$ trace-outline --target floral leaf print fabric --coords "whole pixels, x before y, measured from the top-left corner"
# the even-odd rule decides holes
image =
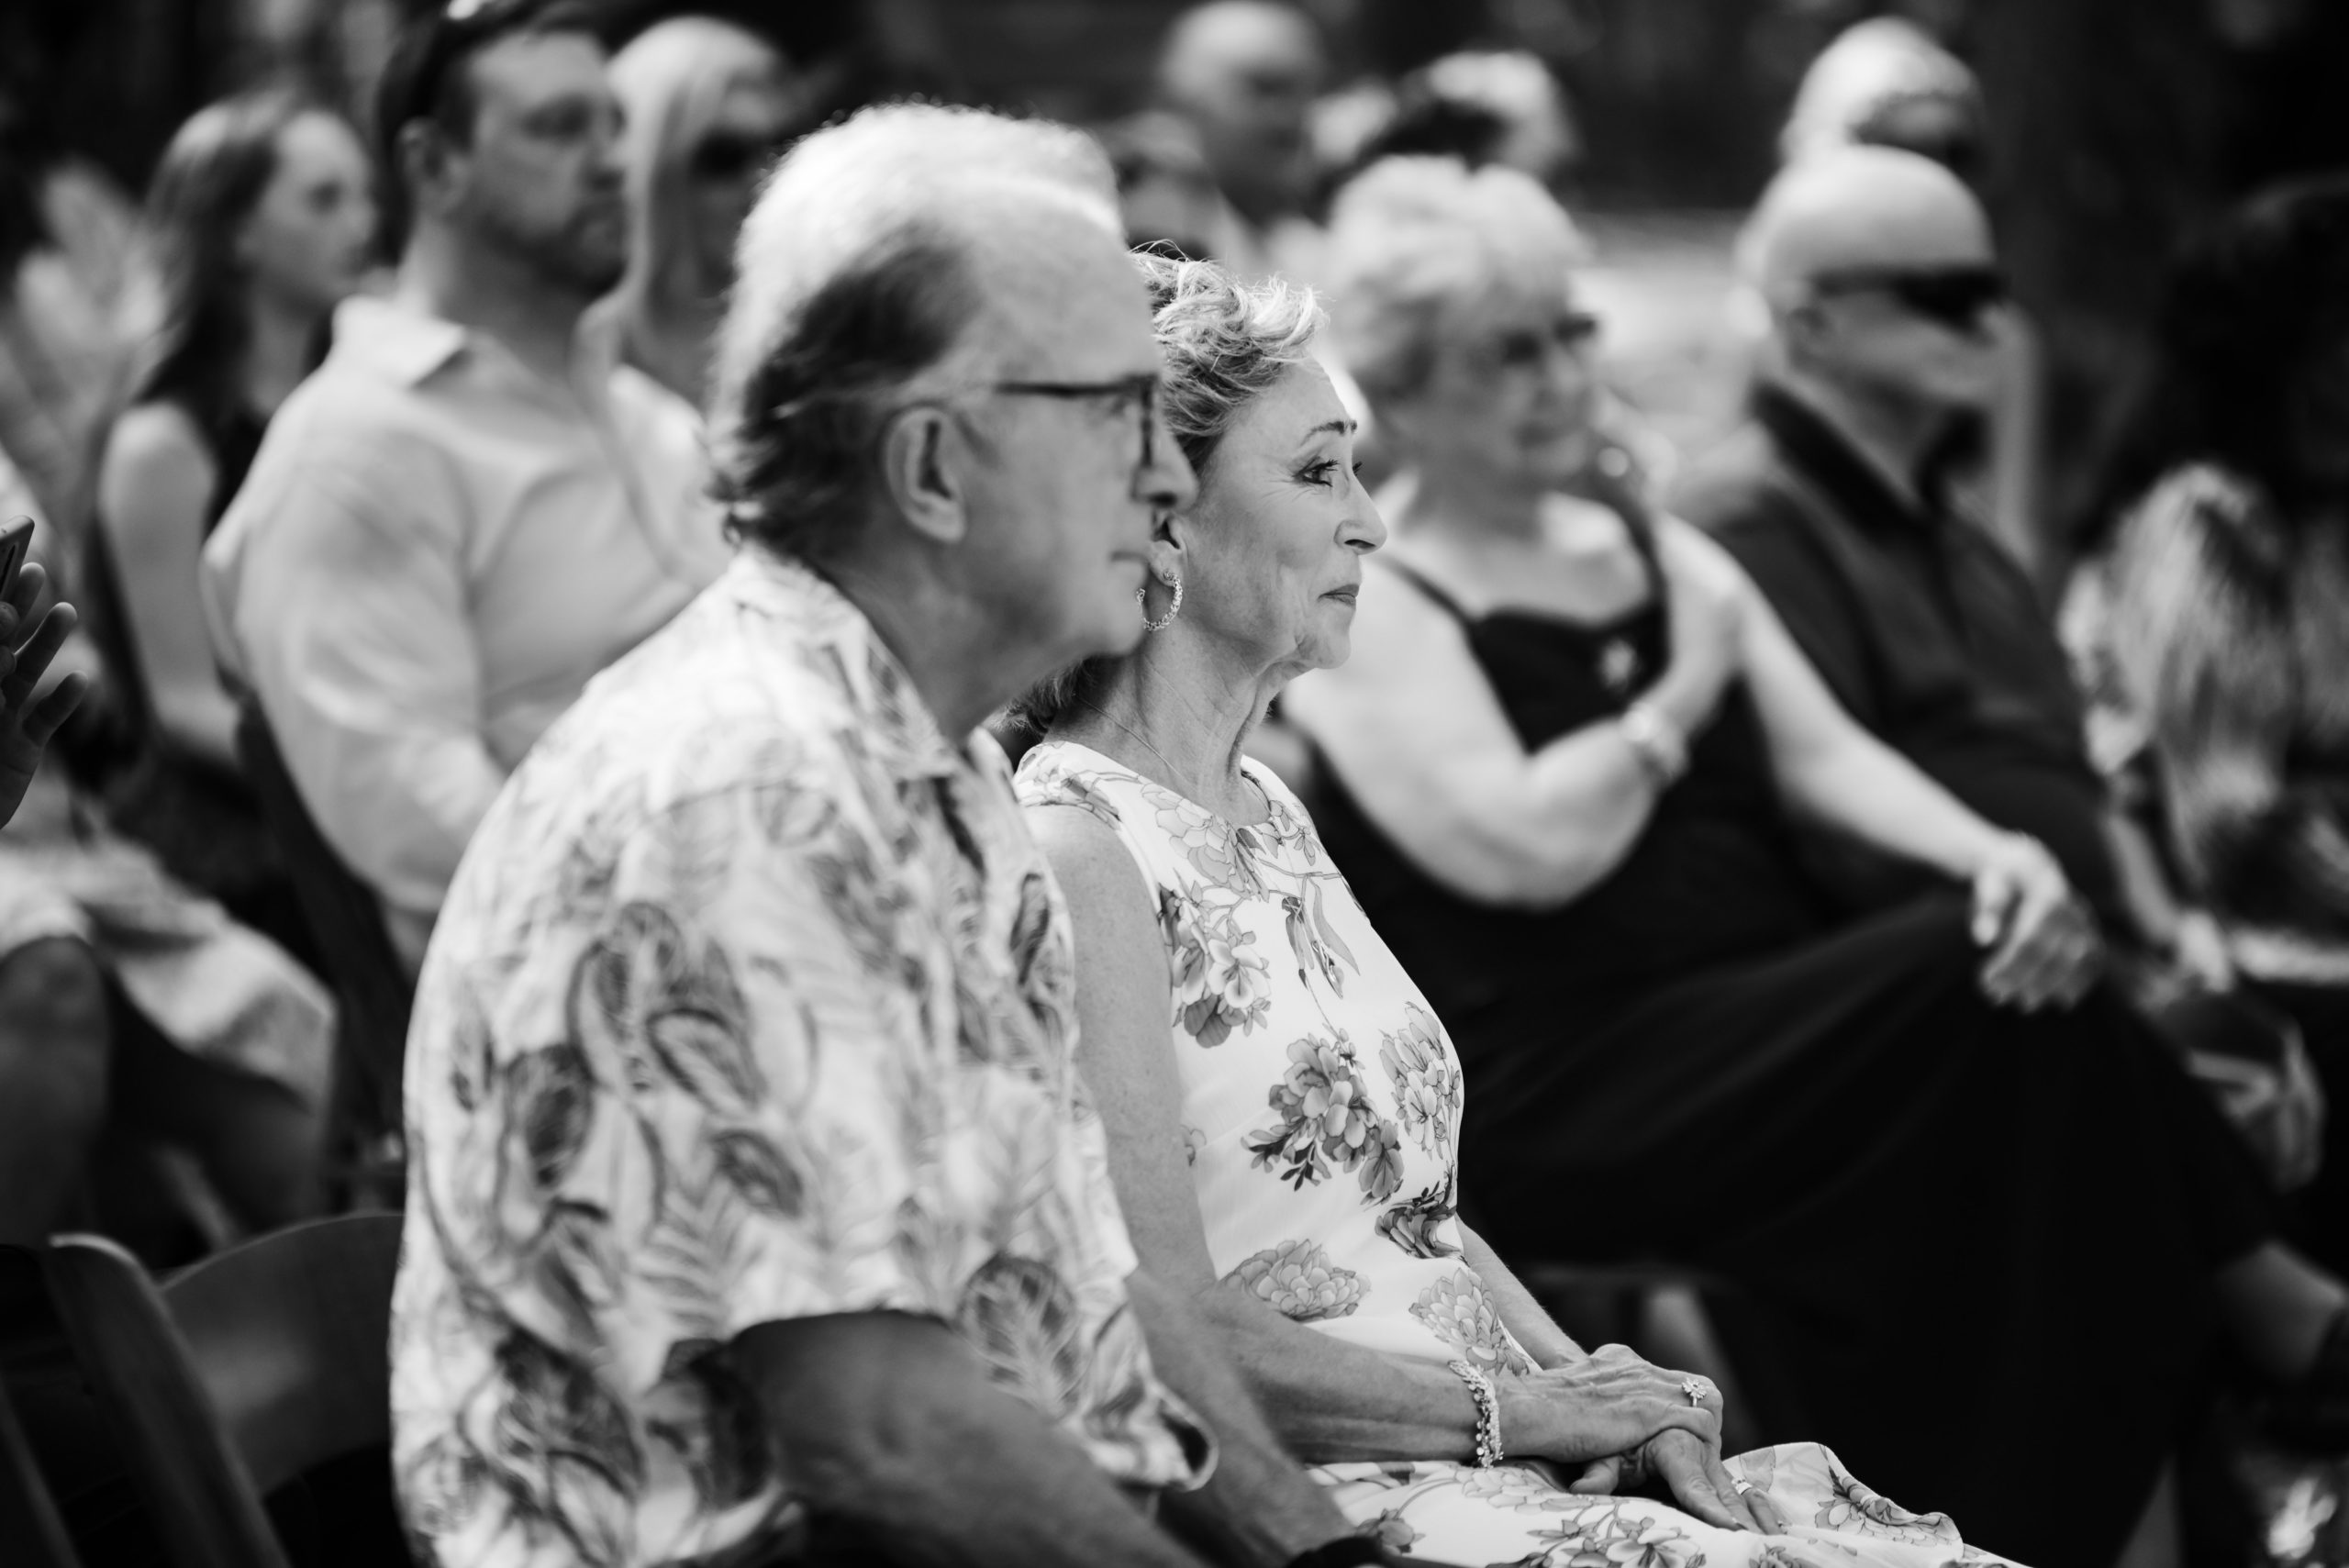
[[[1308,1240],[1292,1240],[1250,1256],[1225,1277],[1296,1321],[1309,1322],[1351,1315],[1359,1307],[1364,1291],[1361,1274],[1333,1265],[1323,1248]]]
[[[1271,1005],[1268,962],[1254,950],[1254,934],[1240,928],[1230,908],[1207,908],[1174,891],[1161,889],[1158,923],[1167,948],[1176,1024],[1205,1048],[1221,1045],[1235,1031],[1259,1029]]]
[[[1273,1170],[1295,1188],[1327,1179],[1333,1169],[1358,1173],[1362,1190],[1368,1202],[1381,1203],[1400,1186],[1399,1133],[1364,1092],[1359,1063],[1342,1030],[1331,1040],[1308,1036],[1287,1046],[1288,1069],[1267,1096],[1280,1121],[1253,1134],[1247,1142],[1259,1168]]]
[[[1413,1258],[1433,1259],[1460,1256],[1461,1248],[1450,1239],[1456,1218],[1449,1182],[1442,1188],[1428,1188],[1406,1202],[1386,1209],[1375,1222],[1377,1233]]]
[[[407,1066],[410,1192],[393,1324],[394,1468],[404,1509],[427,1559],[446,1568],[757,1562],[785,1555],[801,1517],[729,1346],[752,1325],[801,1316],[903,1309],[950,1324],[998,1380],[1115,1479],[1143,1488],[1197,1485],[1213,1461],[1211,1442],[1156,1377],[1123,1292],[1135,1261],[1108,1178],[1100,1125],[1074,1074],[1074,961],[1065,914],[989,740],[949,746],[863,617],[812,574],[748,556],[696,606],[607,673],[527,758],[481,828],[453,886],[419,983]]]

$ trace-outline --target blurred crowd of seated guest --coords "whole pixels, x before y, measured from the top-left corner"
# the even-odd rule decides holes
[[[620,359],[613,330],[581,330],[590,306],[622,280],[630,250],[618,107],[602,45],[579,7],[551,3],[474,8],[405,34],[378,89],[378,153],[403,238],[394,294],[343,302],[325,361],[282,406],[204,556],[208,618],[219,659],[257,700],[312,817],[338,854],[382,899],[394,944],[414,964],[470,835],[514,765],[596,672],[662,624],[722,569],[727,552],[706,498],[696,417],[682,399]]]
[[[1738,259],[1760,332],[1751,425],[1685,473],[1598,378],[1564,190],[1579,147],[1557,80],[1529,55],[1456,54],[1336,109],[1316,21],[1272,0],[1213,0],[1168,32],[1150,110],[1101,138],[932,107],[884,110],[807,139],[812,79],[751,31],[705,17],[660,22],[611,57],[575,0],[514,0],[419,16],[379,83],[374,161],[334,113],[277,91],[216,104],[174,139],[132,246],[82,182],[0,151],[0,508],[45,514],[36,550],[90,612],[83,636],[37,565],[0,622],[0,1240],[35,1240],[124,1150],[183,1146],[238,1229],[314,1207],[333,1016],[237,749],[257,718],[420,985],[409,1081],[415,1161],[398,1324],[399,1479],[417,1535],[448,1565],[565,1539],[621,1561],[787,1544],[920,1552],[950,1536],[1030,1562],[1521,1556],[1562,1513],[1661,1559],[1776,1562],[1757,1539],[1867,1499],[1863,1558],[1943,1561],[1955,1538],[1859,1486],[1954,1511],[1982,1560],[2159,1562],[2209,1352],[2230,1349],[2312,1443],[2349,1441],[2341,1119],[2319,1151],[2301,1039],[2338,1101],[2349,1029],[2342,716],[2323,679],[2349,600],[2341,541],[2349,197],[2322,183],[2254,203],[2186,257],[2165,326],[2164,373],[2073,598],[2083,702],[2033,589],[2035,370],[1976,195],[1982,104],[1965,67],[1907,22],[1856,28],[1813,69]],[[1668,1261],[1735,1285],[1718,1318],[1773,1453],[1723,1457],[1717,1389],[1560,1332],[1510,1268],[1553,1258]],[[2264,1173],[2188,1070],[2231,1029],[2285,1066],[2294,1118],[2248,1126]],[[979,722],[1020,690],[1049,735],[1020,773],[1039,848]],[[82,695],[77,780],[34,765]],[[1563,1474],[1463,1462],[1503,1434]],[[1118,239],[1218,264],[1144,260],[1159,342]],[[383,203],[398,270],[369,281]]]

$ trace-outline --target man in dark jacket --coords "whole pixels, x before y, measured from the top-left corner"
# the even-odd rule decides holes
[[[1887,149],[1853,149],[1798,164],[1767,192],[1743,242],[1746,279],[1769,306],[1773,327],[1747,427],[1687,476],[1675,506],[1736,554],[1847,710],[1983,815],[2045,843],[2109,924],[2132,925],[2109,833],[2108,790],[2086,756],[2081,706],[2051,623],[2025,573],[1987,530],[1952,512],[1937,470],[1992,394],[1999,372],[1994,317],[2005,298],[1985,217],[1965,186],[1930,160]],[[1827,879],[1856,902],[1874,903],[1907,874],[1876,857],[1837,849],[1821,857]]]

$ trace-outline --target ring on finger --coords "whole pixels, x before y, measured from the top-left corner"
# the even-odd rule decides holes
[[[1712,1395],[1713,1391],[1709,1383],[1700,1378],[1693,1376],[1684,1379],[1679,1389],[1688,1399],[1692,1406],[1701,1406],[1707,1397]]]
[[[1732,1478],[1732,1489],[1735,1494],[1741,1496],[1757,1490],[1754,1484],[1745,1478]]]

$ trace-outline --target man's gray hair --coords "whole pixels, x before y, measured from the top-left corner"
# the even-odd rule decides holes
[[[711,415],[715,487],[735,535],[806,560],[834,556],[852,538],[868,503],[882,425],[933,380],[987,313],[973,256],[1041,207],[1075,211],[1118,233],[1114,180],[1101,150],[1081,132],[1046,121],[1017,120],[975,109],[905,103],[867,109],[798,143],[772,173],[738,241],[735,292],[718,339]]]

